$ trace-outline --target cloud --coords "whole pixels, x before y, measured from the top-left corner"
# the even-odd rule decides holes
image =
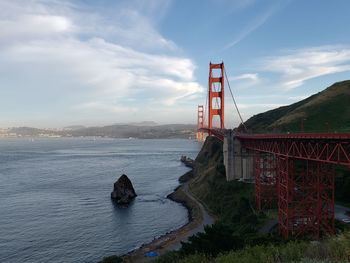
[[[283,4],[280,3],[273,5],[249,22],[245,28],[227,44],[224,46],[223,50],[225,50],[229,49],[233,47],[239,43],[267,22],[269,18],[273,16],[282,6],[282,5]]]
[[[210,2],[215,6],[216,6],[222,9],[222,11],[226,12],[227,13],[232,13],[249,7],[253,5],[256,1],[257,0],[234,0],[236,1],[228,0],[211,0]]]
[[[305,99],[310,96],[312,95],[301,95],[299,96],[291,96],[286,99],[290,100],[295,101],[300,101]]]
[[[274,103],[252,103],[248,104],[240,103],[242,104],[238,104],[238,108],[241,109],[249,109],[251,108],[256,109],[261,108],[266,109],[264,108],[270,109],[274,109],[283,106],[287,105],[288,104]]]
[[[143,13],[136,7],[140,1],[127,1],[128,4],[118,6],[115,16],[108,18],[75,5],[69,1],[56,1],[50,0],[25,2],[5,0],[0,3],[0,9],[9,11],[0,13],[0,71],[3,76],[0,85],[8,90],[7,98],[0,98],[0,102],[6,101],[6,106],[13,107],[22,102],[36,114],[44,109],[48,113],[55,110],[59,115],[59,109],[64,107],[66,114],[71,109],[77,118],[89,112],[94,112],[90,116],[98,118],[98,114],[111,113],[140,112],[139,118],[148,113],[141,110],[147,108],[148,104],[161,111],[165,107],[184,102],[203,92],[203,87],[197,83],[194,74],[196,67],[192,60],[181,55],[175,43],[165,38],[157,31],[153,21],[148,15],[155,12],[157,5],[164,5],[159,1],[153,1],[151,7]],[[29,115],[29,111],[21,114]]]
[[[229,80],[235,81],[238,80],[244,80],[256,82],[259,81],[259,78],[257,73],[244,73],[246,74],[242,74],[238,76],[229,77]]]
[[[236,76],[232,76],[228,77],[228,81],[236,88],[234,89],[239,89],[241,90],[250,88],[255,86],[261,83],[262,80],[260,78],[258,74],[259,73],[246,73]]]
[[[323,46],[285,51],[283,55],[269,57],[261,60],[260,69],[267,72],[279,73],[281,85],[287,90],[295,88],[303,85],[305,81],[322,76],[337,73],[350,71],[350,47],[337,45],[332,46]]]
[[[76,109],[76,110],[93,111],[91,112],[100,111],[107,113],[127,113],[136,112],[139,110],[135,107],[124,107],[118,106],[112,103],[110,104],[105,102],[97,101],[93,101],[84,103],[72,107]]]

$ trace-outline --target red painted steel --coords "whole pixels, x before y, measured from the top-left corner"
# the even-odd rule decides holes
[[[289,178],[290,173],[293,171],[293,163],[288,158],[282,157],[277,157],[277,166],[278,176],[277,174],[278,184],[277,188],[278,194],[278,213],[279,231],[280,235],[288,240],[290,231],[289,232],[290,224],[290,209],[289,211],[290,196],[291,182]]]
[[[208,125],[209,133],[211,135],[210,130],[214,128],[213,121],[214,116],[220,116],[220,127],[218,128],[224,129],[224,63],[216,64],[209,63],[209,94],[208,99],[209,97],[208,110]],[[215,69],[220,69],[220,76],[214,76],[213,71]],[[215,102],[212,101],[215,99]]]
[[[312,161],[319,161],[325,163],[329,163],[350,166],[350,134],[324,134],[321,133],[317,134],[290,134],[284,135],[278,134],[272,135],[245,135],[239,134],[238,137],[246,148],[254,151],[258,151],[275,154],[275,155]]]
[[[255,196],[256,206],[258,210],[260,210],[268,208],[272,208],[275,204],[277,199],[276,182],[276,163],[274,155],[259,152],[255,152],[254,157],[254,164],[255,186]]]
[[[325,235],[334,234],[334,178],[335,174],[334,165],[317,162],[298,160],[298,161],[283,157],[279,157],[277,162],[278,166],[278,190],[279,222],[279,231],[283,238],[287,239],[291,237],[309,236],[317,239]]]
[[[285,134],[244,134],[238,133],[234,135],[241,141],[243,147],[255,153],[254,162],[256,205],[259,210],[273,205],[274,201],[278,198],[278,217],[280,234],[285,238],[309,235],[315,238],[334,233],[334,188],[335,164],[350,166],[350,133],[345,134],[331,133],[307,133]],[[204,111],[198,107],[198,132],[205,132],[218,138],[223,141],[226,135],[226,131],[224,127],[224,63],[218,64],[209,64],[209,92],[208,115],[208,126],[204,127],[203,118],[199,113]],[[214,128],[213,123],[213,116],[220,116],[220,127]],[[220,76],[213,76],[214,69],[221,72]]]
[[[224,129],[209,129],[206,127],[204,127],[198,130],[209,134],[210,135],[217,137],[219,140],[223,141],[226,134],[226,130]]]

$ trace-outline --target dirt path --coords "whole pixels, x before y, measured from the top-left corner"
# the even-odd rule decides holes
[[[191,209],[192,216],[192,220],[188,223],[182,227],[165,235],[158,238],[154,240],[150,243],[144,245],[138,249],[133,251],[129,253],[123,257],[126,262],[149,262],[154,258],[148,258],[144,256],[146,252],[155,251],[162,255],[169,251],[176,250],[181,247],[181,241],[187,241],[188,237],[189,237],[196,233],[204,231],[204,226],[213,224],[215,220],[207,211],[203,205],[194,197],[189,189],[188,182],[177,189],[175,193],[181,197],[177,197],[180,202],[186,203],[186,206]]]
[[[187,241],[188,237],[189,237],[199,232],[204,232],[204,226],[208,225],[212,225],[215,221],[214,217],[210,215],[206,209],[201,202],[198,201],[193,195],[189,189],[189,185],[186,182],[183,186],[183,190],[188,197],[199,207],[201,215],[201,219],[200,222],[197,222],[197,226],[190,230],[188,230],[188,232],[183,234],[181,238],[178,242],[173,244],[173,245],[168,247],[168,251],[173,250],[178,250],[181,246],[180,240],[181,241]]]

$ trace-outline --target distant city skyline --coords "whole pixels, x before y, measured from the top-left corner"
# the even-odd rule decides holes
[[[350,36],[348,26],[350,22],[350,2],[345,0],[328,1],[268,0],[208,0],[204,1],[164,0],[101,0],[0,0],[0,127],[28,126],[42,128],[61,128],[72,125],[99,126],[120,123],[154,121],[160,124],[173,123],[196,123],[198,103],[205,105],[208,76],[208,64],[224,61],[229,80],[239,107],[245,120],[255,114],[298,101],[322,90],[335,82],[350,79]],[[226,127],[233,127],[238,124],[238,117],[234,110],[229,92],[226,92]]]

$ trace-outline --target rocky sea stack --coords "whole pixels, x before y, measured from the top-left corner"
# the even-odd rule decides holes
[[[132,184],[129,178],[124,174],[114,183],[114,189],[112,193],[111,194],[111,198],[117,201],[118,204],[128,204],[137,196]]]

